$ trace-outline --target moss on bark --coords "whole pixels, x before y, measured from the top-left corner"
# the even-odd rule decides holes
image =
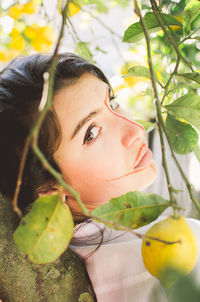
[[[30,262],[28,258],[17,248],[13,241],[13,233],[18,223],[17,219],[12,210],[11,203],[9,200],[0,195],[0,298],[5,302],[72,302],[82,301],[82,297],[88,297],[86,301],[91,302],[96,301],[93,293],[92,286],[86,271],[83,261],[69,249],[58,259],[50,264],[40,265],[36,265]]]

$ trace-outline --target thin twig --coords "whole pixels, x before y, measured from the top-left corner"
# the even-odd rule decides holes
[[[200,26],[194,30],[191,34],[182,40],[178,43],[179,45],[183,43],[184,42],[189,39],[197,39],[195,37],[193,38],[192,37],[193,34],[197,32],[200,28]]]
[[[150,59],[149,61],[148,59],[151,75],[152,83],[153,89],[154,87],[155,100],[157,109],[158,125],[161,142],[162,147],[162,151],[163,152],[164,148],[164,141],[162,131],[163,130],[167,139],[171,152],[176,164],[183,179],[185,183],[189,193],[191,199],[199,211],[200,211],[200,205],[197,200],[193,197],[192,187],[184,173],[180,165],[177,160],[170,143],[168,135],[167,135],[164,123],[161,112],[161,108],[159,99],[157,94],[157,90],[155,89],[156,85],[154,77],[154,73],[151,71],[153,70],[152,59]],[[151,58],[150,40],[149,35],[140,10],[138,6],[137,4],[137,6],[137,11],[139,14],[141,22],[147,43],[148,55]],[[163,162],[165,172],[167,180],[169,193],[170,193],[170,197],[172,196],[172,200],[170,199],[172,202],[172,207],[175,202],[175,197],[174,199],[173,194],[174,190],[170,183],[169,178],[168,170],[165,162],[166,160],[164,154],[165,153],[162,153],[163,156],[164,157]],[[136,3],[136,5],[138,1],[134,0]],[[175,213],[175,208],[173,208],[174,210],[174,215]],[[155,0],[151,0],[151,2],[154,1]],[[180,58],[182,57],[177,56]]]
[[[169,78],[165,86],[164,85],[165,92],[164,90],[164,94],[161,101],[161,105],[163,104],[166,96],[167,96],[168,92],[168,88],[170,84],[172,79],[177,73],[180,62],[180,57],[177,57],[177,59],[175,67],[172,73],[171,73]]]
[[[178,243],[181,244],[181,239],[179,239],[175,241],[170,241],[162,240],[162,239],[151,236],[148,236],[135,231],[131,228],[130,227],[122,226],[114,222],[113,222],[100,218],[101,217],[91,216],[89,217],[93,219],[94,220],[104,223],[105,225],[109,225],[116,229],[123,231],[129,232],[141,239],[148,239],[160,242],[166,244],[170,245]]]
[[[163,130],[165,133],[165,135],[166,137],[170,148],[171,154],[176,164],[181,175],[183,180],[184,180],[185,183],[190,197],[192,201],[195,205],[198,211],[200,212],[200,204],[195,198],[193,194],[193,188],[191,184],[189,182],[186,176],[177,159],[172,148],[170,143],[168,133],[167,135],[166,130],[164,126]]]
[[[33,148],[36,154],[40,159],[45,169],[47,169],[54,177],[61,186],[65,188],[68,192],[72,194],[72,195],[75,199],[80,207],[82,211],[85,216],[90,216],[90,214],[89,212],[81,201],[79,193],[72,189],[70,185],[66,183],[61,174],[57,171],[50,165],[48,161],[43,154],[39,149],[37,143],[37,139],[35,136],[35,138],[33,141]],[[37,136],[37,133],[36,134]]]
[[[57,43],[54,52],[52,56],[52,60],[49,72],[48,85],[44,85],[44,89],[48,87],[48,93],[43,92],[43,95],[47,95],[46,103],[45,104],[44,108],[40,114],[39,113],[38,118],[32,130],[33,140],[32,145],[33,149],[36,154],[40,159],[44,167],[53,175],[60,185],[67,189],[68,192],[71,193],[79,205],[81,209],[85,215],[89,215],[89,212],[84,205],[81,200],[79,194],[75,191],[66,183],[62,177],[62,175],[55,170],[49,163],[42,152],[40,150],[38,146],[38,140],[39,132],[40,128],[48,110],[50,109],[52,105],[53,87],[55,71],[57,64],[57,55],[59,47],[64,31],[64,26],[66,21],[68,1],[67,1],[65,6],[63,10],[62,11],[62,23]]]
[[[19,170],[17,180],[14,194],[12,202],[13,209],[20,218],[22,217],[22,214],[18,206],[17,202],[19,194],[22,181],[22,178],[25,164],[28,152],[31,142],[31,136],[29,135],[26,140],[25,143],[20,162]]]
[[[166,132],[166,130],[163,119],[161,113],[160,116],[159,120],[161,123],[161,125],[167,139],[171,152],[173,158],[186,185],[189,194],[191,199],[195,205],[199,212],[200,212],[200,203],[195,199],[192,191],[192,187],[187,178],[178,161],[171,146],[169,138]],[[162,15],[161,15],[156,3],[155,0],[149,0],[151,1],[152,9],[160,25],[167,37],[174,47],[175,50],[177,54],[177,61],[179,61],[181,59],[189,66],[192,72],[194,71],[191,65],[181,54],[176,43],[173,38],[172,39],[165,28],[165,25],[163,24]],[[173,73],[175,74],[178,67],[179,62],[177,62]],[[168,86],[169,84],[169,80],[167,84]],[[157,100],[156,103],[157,105]]]
[[[47,75],[46,81],[44,78],[43,96],[40,103],[39,108],[38,115],[35,124],[31,130],[29,135],[26,140],[21,162],[20,163],[20,169],[15,192],[15,196],[13,202],[14,211],[21,217],[21,212],[17,205],[17,199],[20,188],[23,171],[30,143],[32,143],[33,150],[42,162],[43,166],[48,169],[51,174],[55,176],[59,183],[64,187],[74,196],[81,208],[84,214],[89,215],[89,211],[85,207],[81,201],[78,193],[73,190],[68,184],[66,184],[61,175],[51,167],[47,160],[38,147],[38,139],[40,128],[48,110],[51,108],[52,103],[53,89],[54,77],[57,64],[57,56],[62,37],[64,32],[64,28],[66,20],[66,15],[68,2],[67,0],[65,6],[62,11],[62,22],[59,34],[55,48],[52,57],[50,68],[48,73],[44,73]],[[41,107],[43,109],[41,112]]]
[[[173,38],[172,38],[168,32],[165,27],[165,23],[158,7],[155,1],[156,0],[150,0],[152,7],[152,9],[157,20],[160,26],[168,39],[174,48],[175,51],[178,57],[189,67],[192,72],[194,72],[194,70],[190,63],[183,57],[179,49],[177,44]]]
[[[69,23],[73,32],[73,33],[78,41],[81,42],[81,40],[78,35],[78,34],[75,29],[73,24],[70,19],[69,16],[66,16],[67,20]]]
[[[28,136],[25,142],[25,146],[22,154],[22,158],[20,162],[20,167],[18,175],[17,182],[12,204],[13,204],[13,210],[17,213],[20,218],[22,215],[17,203],[19,192],[20,190],[22,177],[25,164],[29,148],[31,143],[33,143],[34,135],[32,134],[36,131],[38,131],[38,133],[47,111],[48,111],[51,105],[51,93],[54,77],[54,72],[56,67],[57,61],[57,54],[61,39],[63,34],[65,19],[65,14],[64,9],[62,13],[63,15],[63,19],[59,35],[54,52],[52,57],[52,61],[50,69],[52,73],[50,77],[48,75],[48,81],[44,80],[44,84],[42,96],[46,95],[47,99],[46,103],[43,96],[42,98],[39,107],[39,113],[35,123]],[[42,111],[40,110],[41,106],[41,102],[44,108]],[[67,6],[68,5],[68,1],[67,0],[66,5]],[[50,82],[52,82],[51,84],[50,86]],[[36,138],[37,140],[37,135]]]
[[[139,16],[141,25],[142,26],[146,41],[147,49],[148,61],[151,77],[153,92],[154,92],[155,102],[157,110],[157,119],[158,119],[157,123],[159,131],[160,138],[161,144],[162,157],[163,165],[165,173],[170,197],[170,201],[174,211],[174,215],[177,209],[175,207],[176,201],[173,195],[174,191],[170,181],[169,173],[166,159],[165,150],[164,139],[162,129],[162,118],[160,101],[158,95],[155,78],[153,66],[151,51],[150,39],[148,31],[140,9],[138,5],[137,0],[134,0],[135,9],[135,13]]]

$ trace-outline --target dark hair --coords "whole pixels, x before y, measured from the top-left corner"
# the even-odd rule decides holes
[[[49,69],[53,55],[35,54],[27,57],[17,57],[10,62],[0,74],[0,140],[1,144],[0,151],[0,190],[3,194],[12,198],[14,193],[22,151],[24,146],[25,140],[36,118],[40,102],[43,89],[43,74]],[[43,168],[42,164],[35,155],[31,149],[29,151],[25,166],[19,198],[19,205],[22,210],[36,198],[38,190],[43,191],[47,190],[56,183],[55,180],[49,172]],[[111,89],[108,80],[100,69],[91,63],[80,57],[71,53],[58,54],[58,61],[55,74],[54,89],[54,93],[64,86],[70,85],[80,78],[85,73],[90,73],[107,83]],[[53,155],[59,145],[61,136],[61,130],[55,113],[53,107],[47,114],[41,128],[39,135],[39,147],[52,165],[59,171],[59,168],[54,160]]]

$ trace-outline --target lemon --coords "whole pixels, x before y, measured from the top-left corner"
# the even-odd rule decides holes
[[[198,247],[197,240],[195,235],[187,223],[184,217],[180,216],[174,217],[171,216],[155,224],[146,232],[145,236],[148,236],[165,241],[167,242],[162,242],[157,240],[149,239],[145,237],[143,238],[142,247],[142,253],[144,264],[148,271],[154,276],[158,278],[165,287],[170,287],[176,280],[178,274],[182,274],[186,275],[190,273],[194,266],[196,262],[197,258]]]

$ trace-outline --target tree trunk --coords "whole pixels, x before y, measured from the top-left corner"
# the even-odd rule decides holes
[[[50,264],[38,265],[31,263],[27,256],[22,253],[13,242],[13,233],[18,223],[17,218],[13,212],[10,201],[0,195],[0,298],[5,302],[88,302],[92,302],[96,301],[91,284],[82,259],[75,254],[69,249],[58,259]]]

